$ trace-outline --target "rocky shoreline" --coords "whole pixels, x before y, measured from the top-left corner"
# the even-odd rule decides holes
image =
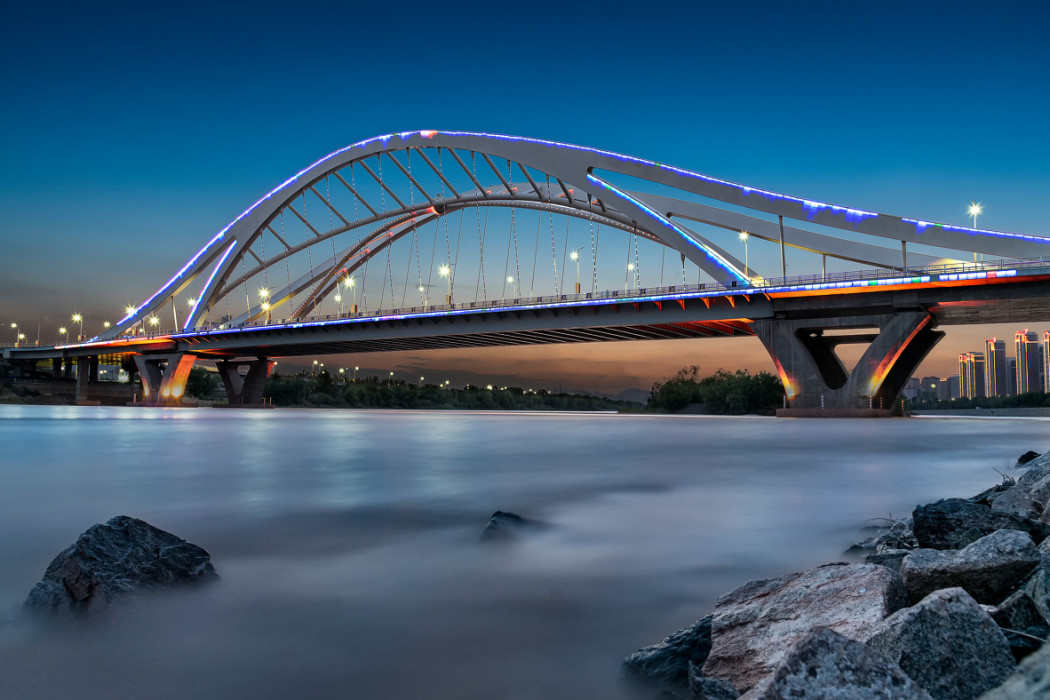
[[[1050,454],[1025,453],[1015,466],[1021,473],[969,499],[950,498],[917,507],[910,519],[885,523],[872,537],[851,547],[845,554],[864,563],[835,563],[775,578],[751,581],[719,598],[712,614],[623,660],[623,672],[631,681],[651,686],[659,698],[708,700],[804,698],[866,699],[877,698],[1028,700],[1050,697],[1050,645],[1042,644],[1050,633]]]

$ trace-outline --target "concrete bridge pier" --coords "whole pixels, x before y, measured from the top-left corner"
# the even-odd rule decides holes
[[[223,382],[226,391],[230,406],[246,407],[263,405],[263,393],[266,381],[270,375],[276,363],[265,358],[259,358],[255,360],[239,361],[221,360],[217,362],[218,372]],[[247,365],[248,371],[243,378],[238,369]]]
[[[187,380],[197,356],[190,353],[170,353],[172,354],[136,355],[134,359],[141,378],[144,392],[144,404],[160,406],[181,406]]]
[[[926,310],[915,310],[824,318],[779,318],[755,320],[751,325],[773,359],[784,386],[790,407],[777,413],[783,416],[869,416],[888,415],[908,379],[923,359],[945,333],[934,329],[934,320]],[[868,343],[868,347],[852,371],[847,370],[834,351],[838,345]],[[844,331],[858,330],[854,333],[825,334],[828,331]]]

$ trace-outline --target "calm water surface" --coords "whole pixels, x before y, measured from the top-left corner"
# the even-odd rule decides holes
[[[162,410],[111,408],[0,406],[0,696],[11,698],[351,697],[356,698],[633,698],[617,676],[621,657],[708,613],[718,595],[754,577],[775,575],[838,559],[867,517],[908,514],[916,504],[948,496],[968,496],[996,482],[1022,451],[1050,448],[1050,421],[1025,419],[789,420],[754,418],[433,412]],[[131,601],[106,615],[74,626],[39,627],[21,616],[20,604],[52,558],[89,526],[119,514],[137,516],[209,549],[222,580],[218,585]],[[498,508],[541,519],[552,527],[511,546],[490,546],[477,540],[490,514]]]

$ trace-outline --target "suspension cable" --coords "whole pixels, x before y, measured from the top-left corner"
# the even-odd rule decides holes
[[[553,224],[553,205],[550,186],[550,175],[547,173],[546,178],[547,192],[549,219],[552,248],[552,259],[554,278],[554,289],[556,294],[558,288],[558,274],[556,256],[556,249],[555,236]]]

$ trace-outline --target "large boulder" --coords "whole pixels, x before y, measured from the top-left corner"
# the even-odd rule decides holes
[[[930,700],[931,696],[903,672],[899,666],[861,642],[847,638],[829,629],[822,629],[809,634],[799,642],[776,670],[770,683],[758,697],[762,700],[781,700],[785,698],[840,700],[870,700],[876,698],[891,700]]]
[[[943,551],[931,549],[916,550],[903,559],[900,572],[911,601],[917,602],[935,590],[960,586],[980,602],[994,605],[999,603],[1025,580],[1042,562],[1042,556],[1026,533],[1013,530],[1000,530],[984,537],[960,550]]]
[[[1040,650],[1028,656],[1002,684],[981,696],[981,700],[1045,700],[1050,697],[1050,645],[1044,645]]]
[[[1016,660],[1020,660],[1039,648],[1050,633],[1050,628],[1027,590],[1017,590],[990,612],[993,619],[1003,631]]]
[[[207,551],[168,532],[159,529],[141,520],[125,516],[116,516],[104,524],[96,524],[80,535],[76,542],[56,556],[46,570],[43,579],[30,591],[26,604],[29,609],[57,611],[87,611],[106,606],[122,595],[138,590],[146,590],[198,582],[217,577]]]
[[[1050,525],[1011,513],[994,511],[989,507],[977,504],[964,499],[952,498],[917,507],[913,513],[913,531],[920,547],[935,549],[959,549],[997,530],[1009,529],[1027,532],[1037,544],[1050,536]]]
[[[701,675],[701,667],[695,665],[690,668],[689,685],[693,700],[735,700],[740,696],[734,686],[727,681]]]
[[[685,687],[689,681],[690,664],[701,666],[706,659],[711,647],[711,616],[707,616],[688,627],[672,634],[659,643],[642,648],[625,658],[622,665],[625,675],[631,678],[670,687]]]
[[[813,630],[826,627],[855,640],[866,637],[876,624],[905,604],[906,594],[900,577],[890,569],[876,565],[839,563],[771,579],[751,581],[717,600],[712,621],[712,646],[702,671],[703,675],[727,680],[742,692],[746,692],[770,674],[799,640]]]
[[[883,621],[867,639],[867,645],[899,665],[904,672],[937,700],[970,700],[997,686],[1013,672],[1015,665],[1007,640],[986,611],[962,588],[949,588],[932,593],[914,606],[898,611]]]
[[[1009,513],[1032,519],[1039,519],[1050,495],[1050,469],[1043,467],[1031,466],[1022,476],[1018,478],[1015,484],[997,497],[991,505],[991,509],[998,512]]]

